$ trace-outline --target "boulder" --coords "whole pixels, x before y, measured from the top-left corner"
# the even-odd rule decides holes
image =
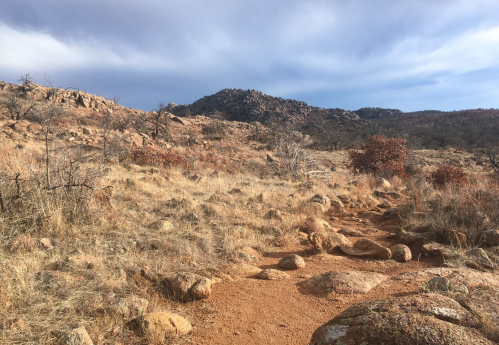
[[[268,280],[280,280],[289,279],[290,277],[288,274],[279,270],[273,269],[263,269],[258,275],[257,273],[257,278]]]
[[[94,344],[87,331],[84,326],[69,326],[68,329],[59,331],[53,332],[53,336],[57,339],[54,344],[61,345],[92,345]]]
[[[304,286],[313,292],[319,294],[334,292],[344,294],[363,294],[368,292],[373,288],[388,278],[386,275],[373,272],[351,271],[334,271],[322,274],[321,274],[308,279],[304,284]]]
[[[338,233],[319,233],[313,232],[308,235],[308,240],[313,246],[316,252],[323,252],[332,253],[337,252],[341,245],[348,246],[352,243],[343,235]]]
[[[357,241],[352,246],[348,244],[339,244],[340,248],[344,253],[348,255],[361,257],[383,259],[390,259],[392,255],[390,249],[383,246],[372,240],[363,238]]]
[[[237,260],[240,261],[248,263],[252,263],[260,260],[262,256],[257,250],[251,247],[244,247],[240,249],[239,249],[237,253]]]
[[[431,279],[420,287],[420,291],[425,292],[441,293],[445,294],[459,292],[457,293],[469,294],[469,290],[465,283],[462,279],[457,278],[457,280],[455,276],[453,277],[436,277]]]
[[[459,345],[472,344],[490,345],[494,344],[478,331],[479,325],[476,321],[474,315],[452,299],[438,294],[422,294],[384,300],[375,300],[354,305],[317,329],[312,336],[310,345],[341,345],[376,344],[411,345]]]
[[[143,334],[151,343],[163,343],[170,338],[176,335],[186,335],[192,331],[192,326],[189,321],[179,315],[164,311],[159,311],[145,315],[140,323]]]
[[[280,211],[275,209],[270,209],[264,217],[264,219],[273,220],[283,221],[282,220],[282,215]]]
[[[344,204],[343,204],[342,200],[340,200],[337,196],[331,195],[329,197],[331,206],[337,208],[341,209],[344,208]]]
[[[225,268],[225,272],[230,275],[236,277],[247,277],[256,275],[262,271],[263,270],[255,266],[243,263],[239,263],[237,264],[230,264]]]
[[[303,268],[305,267],[305,263],[304,259],[300,256],[295,254],[291,254],[283,258],[279,261],[278,267],[285,269],[298,269]]]
[[[393,259],[399,262],[406,262],[411,261],[412,257],[411,249],[407,246],[402,244],[399,244],[392,246],[389,248],[392,254],[392,259]]]
[[[323,194],[316,194],[308,201],[311,202],[316,202],[322,205],[327,209],[331,206],[331,202],[328,196],[327,196]]]
[[[299,210],[300,212],[309,216],[319,216],[323,214],[327,209],[325,206],[317,202],[307,202],[300,206]]]
[[[474,248],[476,249],[472,249],[465,252],[466,260],[467,258],[466,265],[469,267],[479,269],[483,268],[488,269],[493,269],[496,267],[495,266],[490,259],[486,253],[482,248]]]
[[[166,287],[168,292],[175,298],[183,302],[208,298],[211,294],[212,290],[212,282],[210,279],[197,275],[189,273],[184,273],[171,277],[165,277],[161,283]]]

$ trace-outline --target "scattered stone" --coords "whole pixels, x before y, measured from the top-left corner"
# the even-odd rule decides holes
[[[364,233],[358,230],[354,229],[346,228],[344,228],[340,230],[337,232],[346,236],[353,237],[363,237],[365,236]]]
[[[321,215],[327,210],[324,205],[321,204],[316,202],[307,202],[300,206],[299,209],[300,212],[309,216],[319,216]]]
[[[232,195],[240,195],[244,194],[241,189],[237,188],[232,188],[234,189],[231,189],[228,193]]]
[[[316,202],[322,205],[327,209],[331,206],[331,203],[330,198],[323,194],[316,194],[308,201],[311,202]]]
[[[333,292],[344,294],[354,294],[367,293],[374,287],[388,278],[388,277],[382,274],[372,272],[350,271],[334,271],[315,276],[309,279],[305,282],[305,286],[310,289],[315,293],[319,294]]]
[[[392,191],[387,192],[376,190],[374,192],[374,196],[378,198],[379,198],[398,199],[402,197],[399,193]]]
[[[54,245],[51,239],[47,238],[41,238],[40,241],[40,245],[43,249],[50,250],[54,248]]]
[[[230,264],[225,268],[225,272],[232,276],[239,277],[246,277],[253,276],[258,274],[263,270],[255,266],[243,263],[239,263],[237,264]]]
[[[331,206],[336,208],[340,209],[344,208],[344,204],[343,203],[337,196],[331,195],[327,197],[331,200],[330,201]]]
[[[173,224],[171,222],[164,220],[160,220],[152,223],[149,226],[150,229],[153,230],[164,232],[169,232],[173,230],[174,228]]]
[[[231,195],[227,193],[223,192],[215,192],[208,200],[208,201],[221,203],[230,205],[231,204],[233,203],[233,200]]]
[[[251,247],[246,247],[239,249],[239,250],[237,254],[238,258],[238,259],[244,262],[251,263],[255,262],[261,259],[262,255],[255,249]]]
[[[352,246],[348,244],[339,244],[340,248],[345,254],[353,256],[373,258],[382,259],[390,259],[392,255],[390,249],[384,247],[372,240],[368,239],[361,239],[357,241]]]
[[[38,281],[39,279],[44,286],[44,287],[54,289],[72,287],[79,285],[85,281],[85,279],[83,276],[75,275],[71,273],[62,271],[44,271],[37,274]]]
[[[179,274],[173,277],[165,277],[162,283],[173,296],[174,298],[183,302],[208,298],[211,294],[212,290],[212,282],[210,279],[197,275],[189,273],[182,273],[184,274]]]
[[[279,270],[273,269],[264,269],[258,274],[257,275],[258,278],[268,280],[280,280],[289,279],[290,277],[288,274]]]
[[[460,345],[473,344],[490,345],[494,344],[487,339],[477,330],[479,326],[472,313],[467,310],[450,298],[437,294],[422,294],[384,300],[377,300],[358,304],[351,307],[317,329],[312,336],[310,345],[325,345],[384,344],[431,345],[437,344],[448,345]]]
[[[316,252],[326,252],[330,254],[337,252],[340,248],[341,244],[346,246],[351,245],[350,241],[343,235],[338,233],[319,233],[313,232],[308,235],[309,242],[313,245]]]
[[[192,326],[189,321],[179,315],[164,311],[160,311],[147,314],[140,322],[144,336],[151,342],[156,342],[163,343],[174,335],[186,335],[192,331]]]
[[[93,342],[84,326],[71,326],[66,330],[64,330],[53,332],[53,334],[57,340],[54,342],[58,345],[93,345]]]
[[[282,221],[282,215],[280,211],[275,209],[270,209],[266,215],[265,214],[264,219],[275,220]]]
[[[108,309],[113,312],[119,315],[126,321],[130,321],[137,318],[142,317],[146,314],[147,306],[148,308],[149,303],[146,299],[138,297],[139,296],[130,295],[112,299],[112,301]]]
[[[390,182],[385,179],[381,178],[377,178],[379,179],[376,179],[376,187],[381,188],[386,190],[387,189],[391,188],[391,186]]]
[[[411,249],[407,246],[402,244],[399,244],[392,246],[389,248],[392,254],[392,259],[393,259],[399,262],[406,262],[411,261],[412,257]]]
[[[305,263],[304,259],[300,256],[295,254],[291,254],[283,258],[279,261],[278,267],[286,269],[298,269],[303,268],[305,267]]]
[[[97,258],[95,256],[88,254],[75,254],[77,255],[73,255],[66,257],[66,258],[62,263],[62,267],[65,269],[73,270],[74,269],[93,269],[97,262]]]

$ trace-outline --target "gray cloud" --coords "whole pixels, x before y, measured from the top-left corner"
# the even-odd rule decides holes
[[[146,109],[153,109],[158,101],[188,103],[226,87],[256,89],[277,96],[302,100],[318,106],[356,109],[365,106],[397,107],[407,111],[430,108],[448,110],[477,107],[495,107],[499,94],[499,4],[496,0],[456,1],[407,0],[402,2],[391,0],[365,1],[306,1],[290,0],[262,1],[197,0],[173,1],[147,0],[143,1],[117,0],[74,2],[58,0],[3,0],[0,5],[0,79],[13,82],[26,71],[37,78],[47,73],[58,86],[76,86],[86,91],[108,97],[119,94],[124,105]]]

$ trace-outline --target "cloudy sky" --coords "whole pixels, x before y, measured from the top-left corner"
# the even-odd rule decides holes
[[[354,109],[367,106],[397,108],[407,111],[428,109],[451,110],[475,108],[499,108],[499,0],[334,0],[137,0],[0,0],[0,81],[16,82],[22,74],[29,73],[38,83],[48,76],[58,87],[73,87],[109,98],[118,95],[125,106],[151,110],[160,102],[191,103],[197,99],[225,88],[255,89],[271,95],[301,100],[318,107]]]

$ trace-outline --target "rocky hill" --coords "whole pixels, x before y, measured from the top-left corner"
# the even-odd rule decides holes
[[[291,123],[295,125],[299,128],[304,128],[309,122],[318,118],[324,120],[333,122],[338,126],[344,128],[355,127],[364,123],[357,113],[350,111],[337,108],[333,109],[327,109],[311,106],[304,102],[276,97],[270,96],[256,90],[224,89],[215,94],[208,96],[202,98],[189,105],[178,105],[170,104],[170,112],[178,116],[185,116],[189,114],[196,115],[205,115],[211,117],[219,117],[230,121],[253,122],[259,122],[263,124],[268,124],[273,121]]]
[[[398,117],[404,114],[405,113],[398,109],[389,109],[373,107],[365,107],[356,111],[360,118],[365,119],[387,118],[391,118]]]

